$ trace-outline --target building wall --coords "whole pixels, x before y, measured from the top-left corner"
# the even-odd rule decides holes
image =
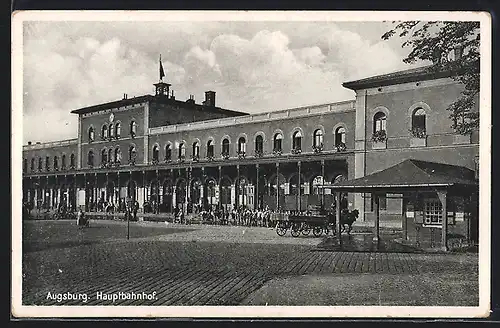
[[[478,131],[469,136],[462,136],[455,133],[451,127],[452,124],[447,107],[459,97],[463,87],[450,79],[437,79],[435,80],[407,83],[378,88],[357,90],[356,105],[357,116],[356,133],[356,154],[355,173],[356,177],[361,177],[390,167],[410,158],[462,166],[475,170],[475,159],[479,154],[479,140]],[[381,211],[381,219],[390,225],[401,226],[402,199],[398,199],[398,195],[391,195],[385,202],[385,206]],[[425,144],[417,146],[413,144],[416,140],[410,133],[413,109],[423,107],[426,113],[426,133]],[[374,129],[374,115],[380,111],[385,112],[387,119],[386,126],[387,140],[381,150],[380,143],[376,144],[371,140]],[[374,215],[371,211],[371,194],[357,194],[355,198],[355,207],[362,210],[361,220],[369,221],[374,220]],[[477,102],[474,110],[478,110]]]
[[[122,151],[122,163],[129,158],[125,156],[129,146],[132,143],[136,145],[137,163],[142,163],[144,160],[144,136],[147,129],[145,125],[145,112],[147,108],[147,104],[138,104],[116,109],[103,111],[101,113],[82,117],[81,142],[82,151],[81,168],[88,168],[87,160],[89,150],[93,149],[95,158],[94,162],[96,166],[100,165],[100,151],[104,148],[119,146]],[[103,140],[101,137],[101,129],[104,124],[110,125],[110,113],[114,113],[113,126],[119,121],[121,124],[121,133],[119,138],[115,138]],[[91,125],[95,130],[95,140],[89,143],[88,132]],[[130,131],[130,125],[133,119],[136,123],[136,135],[132,137]]]
[[[450,113],[446,108],[459,97],[462,89],[459,85],[444,79],[441,85],[420,86],[410,90],[397,90],[392,92],[368,93],[366,100],[367,114],[366,135],[367,139],[366,174],[370,174],[376,171],[389,167],[409,158],[425,160],[463,166],[474,169],[474,157],[479,153],[477,132],[471,138],[456,134],[451,127],[452,122],[449,118]],[[412,108],[424,107],[426,114],[426,127],[427,137],[425,146],[415,147],[411,145],[412,137],[409,130],[411,129]],[[383,107],[387,113],[387,149],[373,149],[371,138],[373,131],[373,115]]]
[[[61,168],[61,159],[63,154],[67,155],[66,156],[66,167],[69,168],[70,162],[70,158],[71,154],[75,154],[75,165],[76,167],[77,155],[77,145],[78,144],[74,143],[70,145],[49,147],[39,149],[23,150],[23,162],[26,158],[28,161],[27,173],[34,173],[38,172],[38,158],[42,157],[42,172],[46,172],[45,163],[46,156],[49,156],[50,160],[50,172],[53,172],[54,170],[53,166],[54,156],[58,156],[59,164],[59,168]],[[31,172],[31,159],[35,157],[35,170]]]
[[[177,158],[178,145],[181,141],[186,142],[186,158],[190,158],[192,154],[192,146],[194,142],[200,140],[200,154],[202,158],[206,157],[207,145],[208,140],[212,138],[215,146],[214,153],[215,157],[221,157],[222,143],[223,138],[228,136],[230,141],[230,157],[237,157],[237,140],[242,136],[246,138],[246,151],[248,156],[254,156],[256,134],[264,134],[264,154],[271,154],[273,150],[273,137],[277,131],[283,132],[282,148],[284,153],[290,153],[292,146],[292,134],[298,130],[302,130],[302,152],[312,152],[313,136],[314,131],[318,128],[324,130],[324,150],[334,150],[334,129],[342,125],[346,130],[346,149],[354,149],[354,135],[355,111],[332,113],[293,118],[284,118],[263,122],[242,124],[217,128],[152,135],[149,138],[149,152],[152,159],[153,146],[157,143],[160,147],[159,160],[163,160],[165,156],[165,147],[169,142],[176,147],[172,154],[172,160]]]
[[[154,101],[150,103],[149,120],[149,127],[151,128],[161,126],[183,123],[201,121],[219,118],[230,117],[237,115],[244,115],[242,114],[232,114],[231,112],[217,111],[210,108],[183,102],[165,100],[171,103],[162,103]]]

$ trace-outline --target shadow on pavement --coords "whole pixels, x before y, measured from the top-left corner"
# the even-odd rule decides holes
[[[335,236],[329,236],[323,239],[321,243],[316,246],[315,251],[338,251],[361,252],[384,252],[407,253],[421,253],[425,252],[421,249],[407,245],[404,245],[395,241],[398,236],[398,233],[389,233],[381,234],[378,242],[373,240],[373,235],[364,233],[359,234],[353,233],[349,235],[345,234],[342,235],[342,241],[340,244]]]
[[[77,227],[75,223],[71,221],[62,222],[60,221],[46,221],[32,222],[28,221],[23,223],[23,253],[27,253],[49,249],[55,249],[82,246],[112,241],[113,240],[127,240],[127,225],[123,223],[109,222],[99,222],[93,221],[90,227],[83,228]],[[177,228],[158,226],[143,226],[135,223],[130,225],[130,239],[144,238],[170,234],[175,233],[182,233],[195,230],[188,228]]]

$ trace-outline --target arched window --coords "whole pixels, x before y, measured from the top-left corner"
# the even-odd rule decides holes
[[[277,190],[279,184],[279,192],[280,195],[284,195],[285,193],[285,185],[286,181],[282,175],[281,174],[277,177],[279,177],[279,183],[278,182],[278,178],[275,176],[270,182],[270,195],[275,196],[278,190],[278,188]]]
[[[134,145],[130,145],[129,150],[129,163],[130,165],[134,165],[136,160],[136,149]]]
[[[273,140],[273,151],[277,152],[281,152],[282,150],[282,145],[283,135],[279,132],[275,134]]]
[[[302,135],[300,131],[295,131],[297,132],[294,132],[292,140],[292,151],[299,152],[297,151],[301,151],[301,143]]]
[[[154,145],[153,147],[152,156],[152,160],[154,163],[158,163],[159,159],[159,147],[158,145]]]
[[[133,138],[137,133],[137,125],[135,121],[131,121],[130,126],[130,133]]]
[[[43,161],[41,157],[39,157],[38,160],[38,170],[41,171],[42,171],[43,167]]]
[[[238,140],[238,153],[241,154],[245,154],[246,152],[246,139],[244,137],[240,137]]]
[[[373,126],[374,132],[382,131],[385,131],[386,129],[386,117],[385,113],[381,112],[377,112],[374,116],[374,128]]]
[[[424,138],[426,135],[426,114],[424,109],[422,108],[416,108],[413,112],[412,116],[412,120],[411,131],[413,137],[420,138]]]
[[[179,146],[179,151],[178,156],[180,160],[185,159],[185,155],[186,151],[185,145],[184,143],[180,143]]]
[[[102,149],[101,154],[101,164],[106,164],[107,162],[107,151],[104,147],[104,149]]]
[[[95,166],[94,165],[94,154],[92,150],[91,149],[88,153],[88,159],[87,164],[91,167]]]
[[[222,155],[225,156],[229,156],[229,149],[230,143],[228,139],[226,138],[225,138],[222,143]]]
[[[115,150],[115,163],[120,164],[121,162],[121,151],[119,147],[118,146]]]
[[[199,142],[197,141],[195,141],[192,146],[192,150],[193,158],[199,158],[200,148]]]
[[[58,157],[56,156],[54,156],[53,163],[54,170],[57,171],[59,168]]]
[[[386,125],[386,121],[387,121],[385,113],[381,112],[377,112],[374,116],[373,129],[373,133],[372,140],[375,142],[384,142],[387,138]]]
[[[118,121],[115,125],[115,137],[118,138],[121,136],[121,123],[119,122]]]
[[[167,144],[165,148],[165,161],[170,161],[172,158],[172,152],[171,145],[169,144]]]
[[[299,193],[299,186],[300,188],[300,194],[303,195],[305,194],[304,181],[305,180],[301,179],[300,187],[299,184],[299,176],[298,174],[294,174],[290,179],[289,184],[290,182],[289,193],[291,195],[298,195]]]
[[[340,147],[345,147],[346,137],[346,131],[344,127],[338,127],[335,131],[335,145],[337,148]]]
[[[107,158],[109,163],[114,163],[114,159],[113,157],[114,153],[112,148],[111,147],[108,151]]]
[[[67,165],[66,160],[66,156],[64,153],[61,158],[61,169],[64,170],[65,170]]]
[[[214,156],[214,142],[213,140],[209,140],[207,143],[207,158],[213,158]]]
[[[23,161],[23,172],[25,173],[27,172],[28,162],[26,158],[24,158]]]
[[[50,171],[50,159],[48,155],[47,157],[46,155],[45,164],[46,171]]]
[[[31,172],[34,172],[35,170],[35,158],[32,158],[31,161],[31,167],[30,165]]]
[[[104,139],[108,137],[108,129],[107,125],[104,125],[102,126],[101,137]]]
[[[110,124],[109,127],[109,137],[113,138],[114,136],[114,132],[115,132],[113,124]]]
[[[313,146],[316,150],[317,149],[323,148],[323,131],[320,129],[318,129],[314,131],[313,136]]]
[[[74,169],[75,167],[75,155],[72,153],[70,157],[70,168]]]
[[[257,135],[255,139],[255,149],[256,155],[262,155],[263,153],[263,139],[262,135]]]
[[[88,136],[89,142],[90,142],[94,141],[95,137],[95,135],[94,128],[91,126],[88,131]]]
[[[320,186],[324,185],[324,180],[322,176],[317,176],[313,179],[312,184],[312,188],[313,194],[319,195],[320,193],[321,195],[321,190]]]

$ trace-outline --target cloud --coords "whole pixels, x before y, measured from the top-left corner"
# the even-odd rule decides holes
[[[175,91],[177,99],[187,99],[189,94],[202,96],[205,90],[217,91],[217,106],[250,112],[269,111],[292,107],[352,99],[354,94],[340,85],[343,81],[403,69],[401,50],[392,43],[372,37],[368,27],[363,32],[345,29],[341,24],[306,22],[258,22],[252,23],[238,22],[35,22],[24,25],[24,141],[45,141],[76,137],[76,115],[68,114],[73,109],[119,99],[126,92],[130,97],[153,93],[153,83],[158,80],[158,57],[161,52],[167,80]],[[43,133],[37,127],[42,118]]]

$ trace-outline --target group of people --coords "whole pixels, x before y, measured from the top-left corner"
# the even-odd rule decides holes
[[[242,206],[229,210],[221,207],[214,206],[206,210],[201,210],[199,213],[203,223],[211,224],[228,225],[250,226],[269,227],[275,227],[275,219],[272,214],[273,213],[269,208],[253,210]]]
[[[90,202],[88,206],[88,210],[92,212],[95,211],[109,213],[125,213],[127,219],[127,215],[131,215],[130,216],[132,220],[137,220],[137,213],[139,209],[139,205],[138,201],[134,201],[131,203],[121,198],[117,203],[108,202],[102,198],[95,202]]]

